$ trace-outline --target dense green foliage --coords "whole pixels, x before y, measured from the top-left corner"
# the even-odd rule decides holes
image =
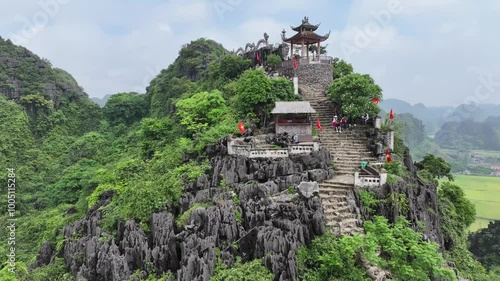
[[[271,79],[267,78],[263,70],[248,70],[243,73],[238,82],[237,92],[235,104],[241,115],[245,115],[253,119],[252,121],[256,123],[265,124],[270,117],[270,112],[274,106],[275,101],[289,101],[298,99],[293,92],[293,86],[290,81],[286,80],[285,78]]]
[[[281,65],[282,61],[281,57],[275,54],[270,54],[267,58],[267,63],[274,69]]]
[[[485,269],[474,257],[468,250],[466,245],[467,235],[467,228],[474,222],[476,213],[474,205],[471,201],[467,199],[461,188],[448,182],[444,182],[440,186],[438,193],[438,207],[441,220],[441,229],[444,235],[446,252],[445,253],[446,259],[454,263],[459,272],[460,276],[472,280],[484,281],[491,280],[499,280],[500,275],[492,271],[489,274]]]
[[[483,264],[489,269],[495,267],[500,267],[500,221],[493,221],[495,222],[490,222],[487,228],[479,230],[478,232],[474,233],[470,236],[468,240],[470,244],[470,250],[479,261]]]
[[[333,75],[333,80],[349,75],[353,73],[353,66],[343,60],[338,60],[340,59],[336,58],[333,61],[333,67],[332,65]]]
[[[367,113],[371,116],[378,114],[380,110],[378,106],[371,101],[375,98],[381,100],[382,94],[382,89],[374,81],[370,76],[366,74],[364,75],[356,73],[346,75],[334,80],[329,89],[329,93],[328,94],[331,100],[336,103],[342,105],[342,110],[345,115],[353,119],[363,116]]]
[[[176,103],[177,110],[177,114],[181,119],[181,124],[186,126],[187,130],[193,133],[201,132],[209,126],[212,126],[219,123],[228,110],[226,106],[226,102],[219,91],[213,91],[211,92],[201,92],[195,94],[189,98],[183,99]]]
[[[144,96],[140,95],[136,93],[119,93],[110,97],[104,107],[104,111],[108,121],[113,125],[122,124],[129,125],[140,120],[145,116],[147,112],[147,108],[146,103]]]
[[[97,204],[102,193],[111,190],[113,195],[111,204],[101,207],[103,235],[116,235],[118,222],[133,219],[147,231],[153,212],[166,211],[175,214],[178,228],[184,227],[194,209],[208,205],[195,205],[181,214],[178,204],[187,184],[196,180],[212,168],[207,159],[206,148],[222,137],[236,133],[239,120],[252,121],[258,129],[268,123],[275,100],[296,100],[291,82],[284,78],[268,78],[263,71],[250,69],[251,62],[238,56],[228,55],[221,45],[211,40],[200,39],[183,46],[176,61],[152,80],[146,94],[120,93],[111,96],[103,108],[88,100],[83,90],[67,72],[50,67],[50,62],[41,60],[26,50],[0,38],[0,58],[13,57],[20,61],[17,68],[0,63],[0,93],[9,97],[15,87],[11,80],[21,81],[17,103],[0,96],[0,153],[2,193],[6,186],[6,168],[15,168],[18,192],[16,215],[19,219],[16,246],[17,271],[15,279],[2,263],[0,270],[0,280],[71,280],[63,261],[58,256],[50,265],[28,272],[27,266],[35,261],[37,251],[44,242],[50,242],[58,252],[63,246],[62,227],[76,221]],[[298,257],[303,280],[366,280],[367,275],[360,262],[362,258],[390,271],[397,280],[424,280],[424,276],[450,276],[435,245],[423,241],[420,234],[410,230],[407,222],[401,219],[393,227],[381,217],[365,224],[366,236],[336,238],[327,234],[315,240],[310,248],[304,247]],[[345,115],[358,116],[367,112],[373,115],[379,109],[370,101],[374,97],[381,98],[381,90],[368,75],[354,74],[350,64],[336,60],[331,94],[336,102],[342,103]],[[445,186],[440,191],[443,221],[446,235],[462,238],[473,211],[461,193],[452,186]],[[243,263],[238,261],[230,268],[218,264],[213,280],[273,280],[275,276],[258,260]],[[364,207],[373,208],[379,203],[397,204],[403,210],[409,205],[402,194],[392,193],[385,199],[375,199],[372,193],[361,194]],[[465,271],[466,266],[475,267],[474,274],[486,274],[470,255],[463,255],[457,245],[449,255]],[[406,172],[398,162],[385,167],[396,175],[403,176]],[[447,175],[448,169],[433,169],[440,161],[424,168],[436,172],[432,177]],[[6,243],[0,245],[0,255],[5,256],[8,251]],[[236,220],[241,224],[243,219],[241,212],[235,211]],[[0,218],[0,224],[6,225],[8,217],[4,214]],[[6,228],[1,228],[0,237],[6,237]],[[466,262],[458,262],[460,257],[471,258]],[[55,91],[47,91],[49,85],[55,85]],[[240,202],[237,196],[232,198],[236,205]],[[146,280],[156,280],[153,273]]]
[[[228,268],[219,262],[217,266],[216,270],[214,274],[210,279],[210,281],[270,281],[274,280],[274,275],[263,265],[261,260],[257,259],[245,263],[241,263],[241,261],[237,261],[234,267]]]
[[[451,167],[443,158],[439,157],[437,157],[431,154],[427,154],[424,158],[419,164],[425,170],[434,178],[441,179],[439,178],[445,177],[449,179],[451,182],[453,179],[453,175],[449,172],[451,172]]]
[[[339,238],[327,233],[315,239],[310,247],[301,247],[298,256],[299,270],[301,274],[302,280],[314,281],[329,280],[371,280],[367,275],[362,263],[363,259],[381,268],[389,270],[395,280],[428,280],[432,278],[441,277],[447,280],[456,280],[453,272],[444,267],[444,259],[437,251],[439,245],[423,241],[421,233],[412,230],[409,226],[409,222],[400,217],[392,227],[385,217],[376,216],[374,220],[365,222],[365,235],[346,236]]]

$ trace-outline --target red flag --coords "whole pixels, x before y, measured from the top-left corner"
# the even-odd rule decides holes
[[[386,156],[386,161],[389,163],[393,160],[391,159],[389,150],[386,150],[385,154]]]
[[[260,62],[260,58],[258,53],[256,51],[256,60],[259,64]]]
[[[238,129],[243,135],[245,132],[245,130],[243,121],[240,121],[239,126],[238,124]]]
[[[374,104],[378,104],[379,103],[379,99],[376,97],[372,99],[372,101]]]
[[[391,108],[389,117],[391,120],[395,118],[394,117],[393,111]]]
[[[316,122],[316,126],[321,132],[322,130],[322,129],[319,118],[317,118]]]
[[[296,57],[294,57],[293,64],[294,69],[297,69],[297,62]]]

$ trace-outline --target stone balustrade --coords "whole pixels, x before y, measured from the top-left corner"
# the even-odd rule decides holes
[[[251,158],[285,158],[289,156],[289,151],[286,149],[252,149],[248,157]]]
[[[387,181],[387,172],[383,169],[377,174],[379,175],[360,175],[359,171],[354,172],[354,183],[355,187],[380,187],[384,185]]]
[[[314,151],[319,151],[321,145],[317,142],[315,142],[304,144],[295,144],[291,145],[287,148],[280,148],[276,149],[272,148],[252,148],[251,145],[238,145],[234,144],[234,140],[228,143],[228,154],[233,155],[239,155],[251,158],[272,158],[287,157],[291,154],[308,154]]]

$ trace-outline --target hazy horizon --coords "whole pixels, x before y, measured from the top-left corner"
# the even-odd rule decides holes
[[[51,61],[53,65],[70,72],[91,97],[101,98],[108,94],[133,91],[144,92],[150,80],[174,61],[182,45],[202,37],[215,40],[231,51],[262,39],[264,31],[269,35],[269,43],[281,43],[281,30],[285,29],[288,37],[294,33],[289,27],[298,25],[306,15],[312,24],[322,23],[316,32],[322,35],[331,31],[330,39],[326,40],[328,55],[344,59],[353,64],[356,72],[369,73],[383,89],[384,99],[400,99],[412,104],[422,103],[427,106],[456,106],[473,102],[483,104],[500,104],[500,41],[495,28],[499,23],[500,1],[487,0],[479,4],[460,0],[386,0],[341,2],[315,1],[313,5],[300,1],[254,1],[250,4],[240,0],[181,0],[139,2],[110,0],[105,2],[73,0],[42,0],[38,2],[22,0],[3,4],[0,13],[0,35]]]

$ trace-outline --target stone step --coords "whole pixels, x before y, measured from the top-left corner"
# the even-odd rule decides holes
[[[364,146],[366,147],[368,143],[368,139],[364,138],[357,137],[347,138],[342,137],[338,135],[335,135],[328,138],[327,136],[323,135],[324,138],[322,139],[321,143],[324,144],[336,144],[349,145]]]
[[[349,212],[340,214],[340,215],[336,213],[332,212],[325,212],[325,217],[328,222],[337,222],[341,224],[342,225],[351,225],[355,226],[359,223],[357,218],[355,214]]]
[[[351,228],[347,227],[346,228],[342,228],[340,231],[341,233],[339,234],[343,236],[346,235],[350,235],[355,233],[359,233],[363,234],[364,233],[364,229],[359,227],[355,227]]]
[[[342,229],[343,228],[349,228],[360,227],[361,224],[360,219],[353,217],[342,219],[339,217],[333,216],[329,216],[325,215],[327,223],[327,226],[338,226]],[[356,216],[353,213],[352,216]]]
[[[330,208],[325,209],[325,214],[326,212],[331,213],[336,212],[340,215],[345,214],[349,214],[353,215],[353,214],[350,207],[346,205],[347,206],[342,206],[338,207]]]
[[[359,166],[363,160],[367,159],[371,159],[367,157],[362,158],[357,156],[338,159],[337,155],[335,154],[332,155],[332,160],[336,166],[341,165]],[[366,161],[369,162],[374,162],[374,160],[370,160],[372,161]]]
[[[344,160],[357,159],[373,159],[377,158],[373,155],[373,153],[367,150],[359,150],[351,151],[354,153],[345,153],[346,151],[331,149],[327,148],[329,147],[323,146],[329,150],[330,154],[334,154],[336,159]]]
[[[335,202],[329,202],[327,201],[322,203],[324,209],[337,208],[339,208],[347,206],[347,201]]]
[[[349,160],[340,160],[334,159],[335,166],[354,166],[359,167],[361,166],[361,162],[370,162],[368,161],[361,161],[357,159]]]
[[[348,149],[368,149],[367,142],[361,142],[363,141],[358,142],[354,142],[343,140],[338,140],[338,141],[331,139],[328,140],[323,140],[322,139],[321,144],[325,146],[332,146],[337,148]]]
[[[360,227],[362,224],[360,219],[356,218],[348,218],[350,219],[346,219],[341,222],[341,227],[345,227],[349,226]]]
[[[347,184],[334,182],[323,182],[319,184],[320,190],[323,188],[326,189],[330,189],[335,188],[345,190],[349,190],[353,188],[353,185],[354,183]]]
[[[325,196],[337,195],[341,196],[346,194],[346,190],[340,189],[328,189],[320,188],[319,193]]]
[[[324,201],[325,203],[330,202],[328,203],[343,202],[347,202],[347,196],[345,195],[325,195],[320,193],[320,197],[323,204]]]
[[[339,175],[354,175],[354,170],[340,170],[336,171],[336,174]]]

